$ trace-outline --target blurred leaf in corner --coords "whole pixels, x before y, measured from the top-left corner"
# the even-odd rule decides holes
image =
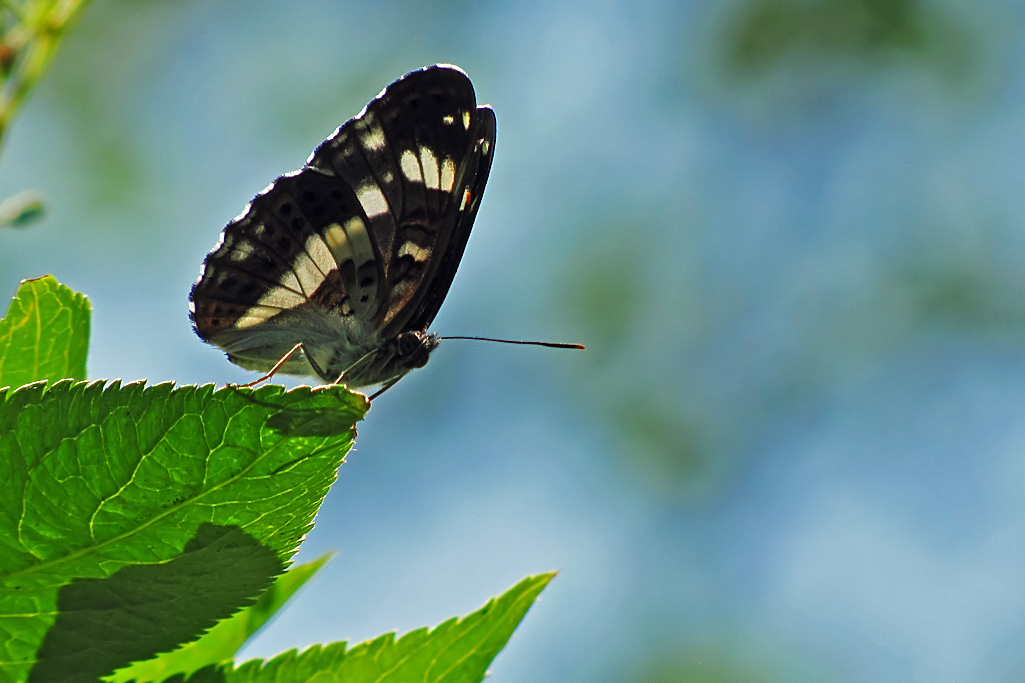
[[[12,227],[16,228],[25,227],[41,218],[44,212],[44,204],[41,196],[36,191],[26,190],[0,201],[0,228]]]
[[[62,38],[86,4],[86,0],[8,0],[0,6],[0,86],[0,144],[7,132],[15,114],[29,93],[45,72]]]

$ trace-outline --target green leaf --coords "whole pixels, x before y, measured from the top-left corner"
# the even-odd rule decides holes
[[[312,562],[294,566],[276,580],[270,588],[262,594],[256,603],[245,608],[228,619],[222,621],[202,637],[175,650],[120,670],[106,680],[117,683],[134,680],[147,681],[160,681],[176,673],[188,673],[212,664],[218,664],[230,661],[246,640],[254,634],[317,572],[325,565],[331,555],[325,555]]]
[[[336,386],[286,391],[273,385],[257,389],[128,385],[61,381],[51,385],[41,382],[17,389],[0,390],[0,608],[0,679],[44,681],[90,680],[193,639],[256,597],[284,567],[307,531],[354,437],[354,423],[366,413],[367,399]]]
[[[413,631],[396,640],[394,634],[388,634],[347,649],[344,642],[312,647],[300,653],[292,650],[269,661],[252,660],[235,669],[230,666],[208,667],[188,677],[176,676],[166,682],[211,683],[305,683],[312,680],[341,681],[353,683],[477,683],[484,678],[487,667],[502,648],[540,592],[555,574],[550,573],[526,578],[501,596],[492,599],[480,609],[460,619],[452,619],[431,630],[424,628]]]
[[[47,276],[22,282],[5,318],[0,319],[0,386],[16,387],[40,380],[84,379],[89,333],[91,307],[86,297],[57,282],[53,276]]]
[[[60,681],[66,683],[90,683],[126,662],[148,657],[189,640],[262,592],[283,569],[283,563],[274,553],[238,527],[202,523],[181,554],[166,563],[128,565],[106,578],[77,578],[58,589],[56,621],[48,631],[36,655],[37,663],[31,670],[30,681]]]

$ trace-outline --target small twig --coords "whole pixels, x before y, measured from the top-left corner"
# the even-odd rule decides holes
[[[34,85],[38,82],[48,66],[63,35],[79,15],[81,9],[87,4],[87,0],[37,0],[22,4],[7,0],[3,5],[3,10],[11,13],[17,21],[0,38],[0,85],[0,146],[15,114]]]

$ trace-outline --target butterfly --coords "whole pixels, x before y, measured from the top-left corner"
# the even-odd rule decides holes
[[[424,366],[441,339],[427,332],[450,287],[467,242],[490,171],[495,146],[496,118],[490,106],[476,104],[474,88],[464,70],[452,65],[432,65],[407,74],[389,85],[356,116],[342,125],[315,150],[301,169],[279,177],[224,228],[218,243],[208,254],[190,296],[190,315],[195,332],[203,340],[226,351],[230,361],[249,370],[316,377],[327,383],[341,382],[353,388],[382,384],[382,392],[411,370]]]

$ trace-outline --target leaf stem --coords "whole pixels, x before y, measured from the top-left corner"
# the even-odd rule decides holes
[[[31,89],[40,79],[50,62],[63,35],[78,17],[89,0],[33,0],[23,3],[12,0],[7,0],[0,5],[0,12],[15,20],[9,23],[0,19],[3,34],[0,38],[0,146],[13,118]]]

